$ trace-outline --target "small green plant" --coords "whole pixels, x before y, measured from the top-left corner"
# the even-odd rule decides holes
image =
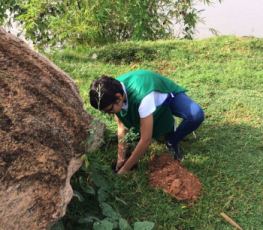
[[[123,136],[122,137],[120,141],[121,142],[123,143],[126,142],[126,159],[129,158],[132,153],[132,152],[135,148],[140,138],[140,137],[139,133],[134,132],[134,128],[132,128],[128,130],[128,128],[124,127],[123,128],[129,131]]]
[[[136,142],[138,142],[139,137],[140,139],[140,134],[133,131],[136,129],[133,127],[130,129],[129,129],[125,127],[123,127],[124,129],[129,130],[127,134],[126,132],[126,135],[122,136],[122,139],[120,140],[122,143],[126,142],[127,144],[131,146],[132,144],[133,148],[135,144],[136,146]]]

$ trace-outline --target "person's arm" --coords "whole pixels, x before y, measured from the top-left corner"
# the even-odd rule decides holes
[[[116,167],[116,172],[122,166],[125,160],[126,154],[126,142],[119,141],[123,138],[121,137],[125,136],[128,132],[128,130],[124,128],[124,125],[116,115],[115,116],[117,122],[118,130],[118,153]]]
[[[134,151],[131,156],[124,165],[119,171],[118,174],[121,174],[127,172],[137,163],[147,150],[151,143],[153,130],[153,114],[150,114],[149,116],[140,119],[141,124],[140,125],[141,136],[140,140],[137,145]]]

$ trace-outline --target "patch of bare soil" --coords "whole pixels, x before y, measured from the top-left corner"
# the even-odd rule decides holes
[[[150,184],[152,188],[158,188],[162,189],[169,194],[173,196],[178,200],[197,200],[201,193],[202,185],[196,175],[188,171],[182,166],[179,160],[173,160],[170,154],[165,153],[158,156],[154,156],[154,158],[149,161],[149,169],[153,172],[149,175],[150,179]]]

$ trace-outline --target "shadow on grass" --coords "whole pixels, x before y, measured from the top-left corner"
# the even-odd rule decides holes
[[[253,227],[256,229],[263,225],[262,217],[263,181],[263,156],[262,154],[263,146],[262,142],[263,138],[263,130],[259,127],[257,128],[252,125],[244,124],[226,123],[214,125],[205,122],[200,128],[197,133],[198,139],[196,140],[191,137],[186,138],[184,150],[190,153],[186,157],[184,165],[188,170],[196,174],[203,185],[203,195],[196,206],[204,214],[201,218],[201,222],[205,222],[209,221],[208,217],[215,217],[210,227],[221,229],[226,229],[227,225],[219,216],[220,212],[225,212],[238,220],[242,220],[243,226],[250,229]]]

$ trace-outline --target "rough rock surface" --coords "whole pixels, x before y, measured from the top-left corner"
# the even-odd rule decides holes
[[[178,200],[197,200],[201,193],[202,185],[198,179],[197,176],[188,171],[181,165],[180,161],[174,161],[169,153],[163,153],[159,157],[155,156],[149,163],[149,170],[153,171],[150,175],[150,183],[152,188],[160,188],[173,196]]]
[[[72,196],[72,189],[69,182],[72,175],[81,165],[80,157],[87,150],[91,150],[98,147],[102,142],[105,125],[101,123],[96,124],[94,143],[82,144],[90,135],[86,130],[90,129],[93,117],[85,112],[78,88],[72,79],[44,56],[31,50],[24,42],[10,34],[0,27],[0,229],[9,230],[28,230],[47,229],[59,220],[65,213],[66,207]]]

